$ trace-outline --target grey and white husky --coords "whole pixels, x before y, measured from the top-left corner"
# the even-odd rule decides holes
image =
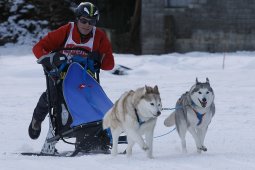
[[[169,127],[175,124],[179,135],[181,139],[182,150],[185,154],[187,152],[185,136],[187,131],[189,131],[193,137],[195,141],[198,153],[201,153],[201,151],[208,151],[204,144],[204,141],[207,130],[212,118],[215,113],[214,94],[213,90],[210,85],[208,77],[205,83],[198,82],[196,78],[196,84],[191,87],[190,91],[186,92],[179,98],[176,104],[176,109],[170,116],[166,118],[164,122],[165,126]]]
[[[125,132],[127,136],[128,144],[126,152],[129,157],[132,153],[132,148],[135,143],[138,143],[141,148],[146,151],[149,158],[152,158],[153,136],[154,130],[156,123],[157,118],[161,113],[162,107],[160,95],[157,85],[153,88],[148,86],[145,86],[134,91],[130,90],[129,92],[125,92],[115,103],[113,107],[107,112],[103,119],[103,129],[110,128],[112,135],[113,142],[113,146],[111,152],[112,155],[116,155],[118,153],[117,148],[118,143],[118,139],[121,133]],[[142,136],[145,135],[145,142]]]

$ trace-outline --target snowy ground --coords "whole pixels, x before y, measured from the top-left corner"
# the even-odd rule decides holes
[[[225,70],[222,69],[223,53],[217,53],[213,54],[196,52],[184,54],[154,55],[139,56],[115,54],[116,63],[133,68],[129,75],[121,76],[115,76],[108,72],[101,72],[101,84],[112,101],[116,101],[123,92],[146,85],[158,85],[164,107],[174,107],[177,99],[194,84],[196,76],[202,82],[208,76],[215,93],[216,114],[210,125],[205,141],[208,151],[199,155],[196,151],[194,142],[190,135],[187,135],[187,142],[188,154],[181,154],[180,141],[176,131],[162,137],[154,139],[154,159],[147,159],[145,154],[138,146],[134,147],[133,155],[130,159],[123,155],[115,157],[108,155],[90,155],[71,158],[47,157],[28,157],[15,154],[21,152],[39,152],[46,136],[49,121],[44,121],[41,137],[37,140],[31,140],[26,132],[30,122],[33,110],[41,93],[45,88],[45,81],[41,66],[37,64],[35,59],[31,52],[31,47],[0,47],[0,135],[0,170],[7,170],[37,170],[52,169],[71,170],[97,169],[108,170],[112,169],[131,170],[146,169],[151,170],[162,169],[182,170],[186,169],[193,170],[241,170],[255,170],[255,132],[255,106],[254,102],[255,88],[255,52],[248,52],[226,53]],[[163,121],[171,113],[165,110],[158,120],[155,130],[155,136],[163,134],[171,130],[163,126]],[[73,150],[71,146],[60,142],[57,147],[60,151]],[[122,151],[125,145],[120,145]]]

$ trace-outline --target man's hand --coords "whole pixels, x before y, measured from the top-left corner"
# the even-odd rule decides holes
[[[101,67],[101,63],[102,57],[99,52],[95,51],[94,51],[88,54],[88,56],[89,60],[91,61],[88,65],[89,69],[94,72],[98,71]]]
[[[38,64],[42,64],[47,70],[51,70],[55,68],[57,68],[63,63],[67,60],[67,58],[64,54],[57,52],[53,53],[51,53],[43,56],[38,59],[37,62]]]
[[[88,53],[88,58],[97,62],[101,63],[102,57],[99,52],[95,51],[91,51],[93,52]]]
[[[95,71],[98,71],[101,67],[101,62],[94,61],[94,67]]]

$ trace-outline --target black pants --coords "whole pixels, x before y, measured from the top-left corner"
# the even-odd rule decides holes
[[[63,103],[64,99],[63,100],[62,86],[62,82],[57,83],[59,84],[54,85],[54,81],[53,80],[49,78],[49,85],[48,89],[44,92],[42,93],[36,106],[33,113],[33,117],[38,121],[43,121],[47,115],[49,111],[49,105],[48,96],[47,98],[48,93],[47,93],[48,91],[50,95],[51,107],[55,109],[54,112],[59,113],[61,113],[62,109],[61,107],[61,103]]]

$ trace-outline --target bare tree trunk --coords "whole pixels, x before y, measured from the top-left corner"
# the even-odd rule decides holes
[[[136,54],[140,54],[141,53],[140,36],[140,30],[141,12],[141,0],[136,0],[134,13],[131,19],[131,24],[129,34],[130,34],[129,47],[130,51]]]

